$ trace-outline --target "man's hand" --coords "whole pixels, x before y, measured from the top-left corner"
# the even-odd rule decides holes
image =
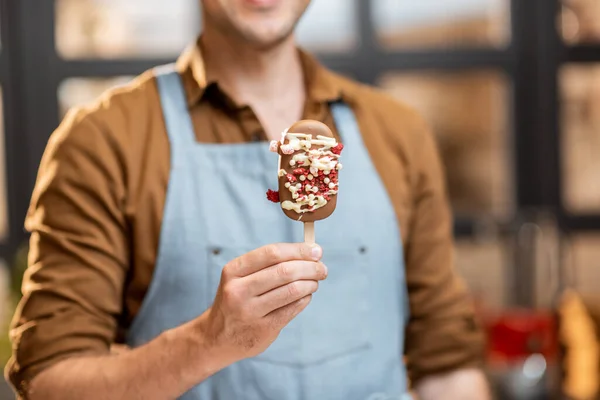
[[[29,393],[30,400],[64,400],[87,399],[92,400],[129,399],[160,400],[169,398],[178,398],[188,390],[234,362],[256,355],[265,350],[276,338],[283,327],[287,324],[307,306],[320,281],[326,278],[328,269],[319,261],[323,250],[303,244],[276,244],[257,249],[230,262],[223,269],[221,281],[213,306],[196,319],[166,332],[143,346],[108,356],[77,357],[65,360],[43,371],[33,380]]]
[[[327,268],[320,260],[323,252],[320,247],[303,244],[272,244],[250,252],[230,262],[223,268],[221,280],[214,303],[210,309],[199,319],[205,339],[216,348],[222,349],[234,361],[254,356],[266,350],[277,337],[282,329],[308,305],[312,295],[318,288],[318,281],[327,278]]]

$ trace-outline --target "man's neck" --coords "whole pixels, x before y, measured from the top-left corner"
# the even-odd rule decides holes
[[[250,106],[254,110],[265,129],[268,137],[276,139],[282,130],[302,117],[306,92],[301,59],[293,37],[267,50],[257,49],[208,29],[202,34],[201,41],[208,81],[216,81],[219,85],[236,103]]]

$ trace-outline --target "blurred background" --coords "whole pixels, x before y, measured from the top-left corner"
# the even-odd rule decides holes
[[[600,0],[314,0],[298,31],[299,41],[333,69],[361,81],[378,86],[420,110],[435,129],[446,168],[450,196],[455,215],[456,265],[474,293],[477,308],[488,333],[488,369],[498,399],[599,399],[600,356]],[[69,108],[91,101],[104,91],[153,66],[174,60],[201,28],[197,0],[0,0],[0,85],[1,89],[0,192],[0,363],[4,364],[9,354],[6,327],[19,296],[20,277],[25,266],[26,238],[22,225],[41,155],[48,137]],[[0,399],[11,398],[7,389],[0,388]]]

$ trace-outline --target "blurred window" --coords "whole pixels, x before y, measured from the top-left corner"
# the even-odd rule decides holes
[[[562,183],[564,204],[569,211],[575,213],[600,213],[600,65],[568,65],[560,72],[562,131],[561,146],[563,150],[562,163]]]
[[[71,108],[85,105],[96,101],[101,94],[110,89],[128,83],[133,77],[121,76],[118,77],[104,78],[70,78],[63,81],[59,87],[58,95],[60,116],[61,120]]]
[[[381,86],[399,99],[418,110],[431,125],[438,139],[439,146],[446,170],[449,194],[454,211],[458,214],[473,216],[490,213],[498,217],[510,216],[514,208],[513,199],[513,185],[510,168],[512,155],[510,151],[508,86],[505,78],[502,74],[490,71],[468,72],[393,73],[385,76],[380,82]]]
[[[353,1],[343,0],[313,0],[298,26],[297,31],[298,40],[301,45],[312,51],[335,52],[342,51],[346,51],[355,47],[358,41],[357,34],[357,21],[356,8]]]
[[[510,13],[508,0],[447,0],[442,2],[438,0],[422,0],[414,1],[392,0],[373,0],[373,18],[380,41],[385,47],[394,49],[432,47],[504,47],[510,40]]]
[[[600,280],[600,234],[596,233],[578,234],[571,238],[566,264],[571,282],[576,290],[583,294],[598,296],[598,287]]]
[[[201,15],[198,0],[173,0],[167,2],[163,0],[57,0],[56,41],[59,54],[66,59],[83,58],[156,57],[175,56],[187,45],[193,41],[199,31]],[[356,8],[346,0],[314,0],[298,26],[297,35],[301,45],[313,51],[344,51],[352,48],[357,42]]]
[[[576,44],[595,43],[600,41],[600,2],[597,0],[562,0],[562,10],[559,29],[565,42],[572,44]]]
[[[193,42],[198,31],[200,16],[197,0],[56,0],[56,44],[59,55],[67,59],[86,58],[170,57],[175,56],[191,42]]]

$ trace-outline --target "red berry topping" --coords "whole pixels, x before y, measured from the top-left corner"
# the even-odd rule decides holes
[[[331,152],[337,155],[340,155],[344,147],[343,144],[340,143],[331,149]]]
[[[268,200],[275,203],[279,203],[280,202],[279,193],[278,191],[274,191],[270,189],[269,189],[266,194]]]
[[[291,174],[287,174],[286,177],[289,183],[290,182],[296,182],[297,180],[297,178]]]

